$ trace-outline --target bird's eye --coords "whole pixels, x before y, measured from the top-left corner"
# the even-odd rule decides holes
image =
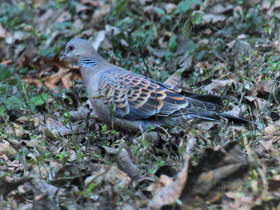
[[[69,48],[70,51],[73,51],[74,50],[74,46],[72,45],[70,45]]]

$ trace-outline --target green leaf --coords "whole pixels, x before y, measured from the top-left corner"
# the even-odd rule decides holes
[[[93,96],[92,99],[100,99],[104,97],[104,95],[96,95],[98,96]]]
[[[14,76],[14,69],[10,68],[4,68],[6,67],[1,65],[0,68],[1,73],[0,76],[0,81],[3,81],[13,76]]]
[[[34,104],[35,106],[42,105],[46,102],[49,97],[50,99],[50,95],[47,93],[44,93],[40,94],[32,98],[31,100]]]
[[[178,74],[181,78],[182,76],[183,71],[182,73],[182,71],[178,71]]]
[[[175,52],[177,49],[177,37],[178,36],[174,35],[169,39],[168,49],[172,52]]]
[[[88,185],[87,192],[89,193],[93,191],[93,189],[98,185],[94,182],[92,182]]]
[[[22,97],[12,96],[5,99],[3,98],[0,98],[0,105],[2,102],[6,106],[8,110],[13,109],[20,109],[24,108],[24,99]]]
[[[0,116],[4,116],[6,112],[4,111],[6,111],[4,106],[0,106]]]
[[[110,90],[110,87],[108,87],[105,92],[105,96],[107,96]]]
[[[184,151],[182,147],[180,147],[178,151],[179,155],[183,155]]]
[[[197,4],[203,6],[203,5],[202,1],[198,0],[183,0],[185,1],[181,1],[178,5],[174,13],[178,13],[182,12],[183,13],[187,13],[191,8],[193,4]]]
[[[189,19],[187,19],[184,24],[183,29],[183,35],[186,36],[187,36],[190,30],[190,23]]]
[[[116,5],[114,9],[113,14],[114,16],[118,16],[122,14],[126,9],[128,5],[128,2],[130,1],[126,0],[117,0],[116,3]]]
[[[153,128],[150,124],[147,126],[148,130],[152,130]]]
[[[104,134],[107,130],[107,126],[105,125],[103,125],[102,128],[102,133]]]
[[[190,9],[192,4],[193,4],[193,1],[189,0],[184,0],[186,1],[182,1],[179,3],[177,8],[179,12],[181,12],[185,13]]]
[[[276,0],[270,0],[270,7],[275,6]]]
[[[196,25],[200,24],[203,18],[202,19],[202,14],[199,12],[195,12],[192,16],[192,22],[195,26]]]
[[[114,113],[115,109],[115,104],[113,101],[110,106],[110,116],[112,117]]]
[[[42,57],[51,58],[53,58],[55,55],[54,49],[45,47],[46,46],[40,46],[39,48],[39,52]]]
[[[22,1],[18,3],[18,7],[20,10],[24,10],[25,5],[26,4]]]
[[[158,7],[155,7],[154,9],[156,13],[163,15],[165,15],[165,11],[162,9]]]
[[[183,204],[182,200],[178,199],[176,199],[176,204],[180,206],[183,206]]]

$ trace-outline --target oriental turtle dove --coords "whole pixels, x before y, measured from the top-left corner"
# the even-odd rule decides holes
[[[218,120],[222,117],[234,122],[249,123],[247,120],[221,112],[223,106],[221,98],[217,96],[192,94],[181,89],[173,87],[135,73],[130,72],[122,68],[112,64],[103,59],[92,46],[90,42],[82,39],[71,39],[66,46],[65,53],[60,60],[67,59],[70,61],[76,60],[80,68],[83,80],[85,84],[88,94],[96,115],[100,120],[109,125],[114,125],[115,129],[120,129],[132,132],[144,131],[151,127],[162,126],[166,126],[178,122],[178,118],[191,119],[198,118],[206,120]]]

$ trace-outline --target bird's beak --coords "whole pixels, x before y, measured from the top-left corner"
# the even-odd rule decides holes
[[[62,61],[67,57],[67,53],[64,54],[64,55],[60,57],[60,61]]]

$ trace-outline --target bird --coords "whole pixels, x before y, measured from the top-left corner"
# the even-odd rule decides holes
[[[106,124],[117,130],[123,130],[132,133],[143,132],[153,128],[175,125],[182,119],[189,121],[196,119],[211,121],[219,121],[222,117],[235,123],[244,123],[248,124],[251,121],[222,112],[223,106],[223,101],[220,96],[212,95],[202,95],[189,92],[177,87],[168,85],[136,73],[130,71],[110,63],[101,57],[89,41],[76,38],[69,41],[66,45],[65,52],[60,59],[61,61],[65,60],[69,62],[76,61],[79,66],[84,84],[86,88],[90,102],[97,118]]]

